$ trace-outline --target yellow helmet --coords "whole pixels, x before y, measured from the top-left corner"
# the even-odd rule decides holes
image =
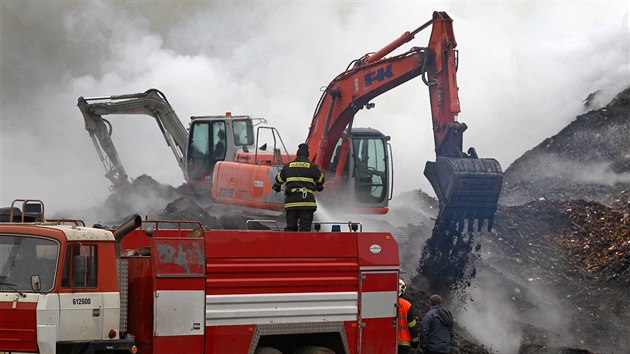
[[[406,285],[404,281],[401,279],[399,279],[399,282],[398,295],[401,296],[405,293],[406,289]]]

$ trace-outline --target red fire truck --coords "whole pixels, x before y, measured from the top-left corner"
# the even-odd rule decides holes
[[[348,223],[349,232],[297,232],[234,230],[207,230],[198,223],[185,221],[143,221],[137,215],[115,230],[86,227],[80,220],[44,220],[44,204],[37,200],[18,200],[9,208],[0,208],[0,299],[0,353],[223,353],[299,353],[394,354],[397,348],[396,312],[399,260],[397,243],[390,233],[357,231],[357,224]]]

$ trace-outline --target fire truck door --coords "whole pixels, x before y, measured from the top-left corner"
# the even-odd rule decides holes
[[[76,292],[78,293],[60,294],[60,324],[59,341],[102,339],[103,321],[104,316],[103,311],[103,295],[100,293]]]
[[[204,349],[205,319],[205,246],[203,238],[154,238],[154,248],[157,252],[157,257],[154,257],[155,275],[154,330],[154,354],[170,354],[182,351],[185,347],[185,352],[193,354],[197,353],[202,354]]]
[[[111,303],[115,307],[119,300],[117,293],[104,293],[99,291],[97,287],[98,272],[96,259],[97,245],[69,244],[67,247],[65,264],[62,277],[62,288],[70,290],[70,292],[63,292],[59,294],[60,307],[59,340],[64,341],[103,339],[103,323],[105,316],[104,295],[108,298],[107,303]]]
[[[369,354],[392,353],[396,352],[397,344],[397,331],[396,322],[398,295],[397,293],[398,275],[397,267],[390,267],[393,269],[384,269],[388,267],[374,267],[376,268],[361,272],[362,285],[360,315],[361,313],[362,329],[361,337],[366,338],[370,338],[370,345],[361,347],[361,354]]]

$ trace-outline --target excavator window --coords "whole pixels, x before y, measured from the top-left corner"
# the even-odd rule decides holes
[[[234,144],[237,146],[245,146],[254,144],[254,139],[253,128],[251,120],[247,119],[248,120],[234,120],[232,124],[234,139]]]
[[[343,141],[343,138],[340,138],[337,143],[335,147],[334,153],[331,159],[331,161],[329,165],[328,172],[330,174],[334,174],[335,172],[341,156],[341,145]],[[349,161],[347,159],[346,161],[343,174],[347,176],[348,165]]]
[[[195,124],[190,141],[191,148],[190,150],[190,154],[199,157],[207,155],[209,150],[209,140],[210,138],[207,129],[208,129],[207,124]]]
[[[187,165],[189,178],[193,180],[202,180],[208,173],[211,162],[209,157],[211,136],[209,130],[209,124],[205,122],[203,123],[194,123],[191,127],[187,159]]]
[[[190,129],[190,134],[187,158],[187,168],[189,180],[201,180],[211,175],[216,162],[225,160],[228,149],[228,144],[226,130],[226,124],[224,120],[216,120],[212,121],[194,121]]]
[[[387,196],[387,166],[385,144],[384,140],[376,137],[353,137],[354,167],[355,190],[357,201],[361,203],[381,203]]]

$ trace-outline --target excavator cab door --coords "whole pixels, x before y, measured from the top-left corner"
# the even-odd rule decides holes
[[[283,164],[290,162],[292,159],[278,131],[275,127],[262,126],[257,128],[256,133],[256,138],[254,162],[257,165],[261,164],[274,166],[278,167],[277,170],[278,173]]]
[[[187,170],[189,179],[196,181],[202,180],[211,177],[213,168],[217,160],[225,160],[226,137],[225,130],[226,125],[224,120],[211,121],[201,120],[194,120],[191,125],[188,145],[187,162]]]

